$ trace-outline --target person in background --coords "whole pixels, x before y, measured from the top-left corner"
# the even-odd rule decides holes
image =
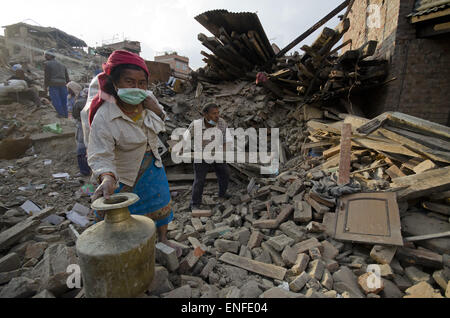
[[[227,192],[229,181],[229,170],[226,162],[220,163],[218,162],[208,163],[203,160],[201,163],[193,163],[194,173],[194,180],[192,188],[192,197],[190,205],[192,210],[201,210],[202,198],[206,177],[208,172],[213,169],[217,175],[219,186],[219,199],[228,199],[232,197]],[[227,125],[224,119],[220,118],[219,106],[214,103],[209,103],[202,108],[203,118],[193,121],[184,135],[183,138],[186,142],[190,139],[200,138],[202,141],[202,151],[211,141],[202,139],[206,129],[218,129],[222,132],[224,149],[227,149],[228,144],[232,142],[232,138]],[[201,135],[195,135],[196,133],[195,128],[196,126],[201,127]]]
[[[31,85],[35,84],[35,81],[30,79],[26,76],[21,64],[14,64],[11,69],[14,73],[14,75],[8,78],[7,81],[12,80],[21,80],[27,82],[28,88],[24,90],[17,93],[18,100],[21,102],[29,100],[33,102],[37,107],[41,107],[41,102],[37,88],[36,88]]]
[[[54,49],[49,50],[45,51],[44,55],[46,60],[44,74],[44,90],[49,93],[52,103],[60,118],[68,118],[67,99],[68,93],[67,89],[66,84],[70,82],[68,72],[66,67],[55,59],[56,54]]]
[[[81,85],[73,81],[71,81],[66,85],[67,87],[68,93],[67,104],[68,112],[71,113],[72,113],[74,104],[79,95],[83,88]]]
[[[80,171],[80,175],[85,176],[90,176],[92,172],[88,164],[87,159],[87,150],[84,142],[84,138],[81,119],[81,112],[87,101],[88,93],[88,89],[83,89],[82,86],[75,82],[68,82],[68,90],[74,93],[73,99],[72,116],[76,123],[76,129],[77,158],[78,166]]]
[[[176,80],[174,71],[172,70],[171,69],[171,74],[169,78],[167,83],[166,84],[168,87],[173,88],[174,85]]]

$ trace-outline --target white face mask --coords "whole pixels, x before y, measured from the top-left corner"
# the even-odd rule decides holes
[[[208,120],[208,123],[213,126],[216,126],[218,124],[216,122],[212,120]]]
[[[148,95],[147,91],[142,89],[136,88],[122,88],[118,89],[117,94],[122,101],[128,104],[133,105],[137,105],[143,102]]]

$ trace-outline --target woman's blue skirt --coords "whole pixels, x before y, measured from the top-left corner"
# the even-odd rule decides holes
[[[158,168],[155,164],[156,159],[154,157],[151,153],[146,153],[143,160],[142,165],[147,160],[152,160],[148,167],[142,175],[133,189],[132,192],[139,196],[140,200],[128,207],[129,210],[132,215],[143,215],[153,219],[158,228],[168,224],[174,219],[173,210],[171,207],[171,196],[168,182],[164,167]],[[125,185],[121,183],[115,193],[121,192]],[[94,213],[98,216],[97,212]]]

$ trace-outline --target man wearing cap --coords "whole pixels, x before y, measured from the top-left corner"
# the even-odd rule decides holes
[[[201,209],[203,191],[207,174],[210,170],[214,170],[217,176],[219,185],[219,198],[223,199],[227,199],[231,198],[231,195],[227,194],[229,179],[229,172],[227,164],[224,162],[217,162],[209,163],[203,160],[199,163],[194,162],[194,180],[192,192],[192,197],[190,205],[192,210],[197,210]],[[233,141],[227,125],[224,119],[220,118],[219,106],[214,103],[208,103],[202,108],[203,118],[193,121],[190,125],[183,138],[186,142],[189,138],[194,138],[194,145],[195,143],[195,138],[201,138],[202,142],[202,151],[212,141],[208,140],[204,140],[203,135],[207,129],[219,129],[223,138],[223,140],[218,141],[223,143],[223,149],[226,150],[227,145]],[[201,137],[197,134],[196,130],[201,132]]]
[[[66,84],[70,82],[68,72],[66,67],[55,59],[55,50],[51,49],[52,50],[45,51],[44,55],[47,62],[45,64],[44,83],[44,87],[45,91],[48,91],[53,105],[58,114],[58,117],[63,118],[68,118],[67,100],[68,92]]]

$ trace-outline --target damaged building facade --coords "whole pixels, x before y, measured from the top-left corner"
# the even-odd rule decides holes
[[[169,53],[166,52],[164,55],[156,56],[155,55],[154,61],[157,62],[165,63],[170,64],[170,68],[174,71],[174,76],[178,78],[184,79],[188,79],[190,74],[191,70],[189,66],[189,58],[183,56],[179,56],[177,52],[173,52]]]
[[[35,26],[24,23],[18,23],[13,25],[3,26],[4,30],[5,46],[10,56],[14,56],[17,61],[22,63],[26,62],[33,63],[43,60],[43,49],[55,48],[60,49],[80,48],[87,47],[87,45],[84,41],[55,28]]]
[[[386,111],[398,111],[445,125],[450,125],[450,84],[448,80],[450,76],[450,71],[448,67],[450,60],[450,0],[370,0],[366,1],[355,1],[349,16],[352,22],[351,27],[344,37],[344,41],[352,39],[352,44],[344,48],[344,52],[360,46],[371,39],[379,42],[375,57],[388,59],[390,68],[388,79],[394,79],[386,85],[367,94],[364,103],[368,105],[368,116],[375,116]]]

